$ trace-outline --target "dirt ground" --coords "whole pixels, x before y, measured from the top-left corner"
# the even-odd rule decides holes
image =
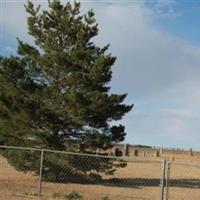
[[[44,182],[42,184],[42,197],[37,197],[38,177],[34,176],[30,173],[26,174],[25,173],[16,171],[13,167],[8,164],[6,159],[0,156],[0,200],[26,200],[30,199],[37,200],[49,200],[56,199],[65,200],[64,195],[68,194],[73,191],[79,192],[80,195],[83,196],[83,200],[102,200],[104,196],[112,200],[127,200],[131,199],[140,200],[156,200],[160,198],[160,180],[162,173],[162,163],[143,162],[130,160],[127,166],[118,170],[117,171],[114,176],[104,176],[105,181],[113,178],[122,182],[116,185],[114,184],[95,185],[83,184],[64,184]],[[168,182],[169,188],[168,196],[170,200],[200,200],[200,167],[196,166],[172,164],[169,171],[170,182]],[[55,193],[59,193],[60,197],[56,198],[57,194]],[[198,158],[193,160],[198,162]],[[152,160],[148,158],[147,160]]]

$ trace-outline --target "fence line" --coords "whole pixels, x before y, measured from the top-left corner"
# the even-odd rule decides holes
[[[0,161],[5,164],[0,165],[0,182],[6,179],[3,173],[9,168],[8,175],[10,172],[10,162],[17,169],[24,171],[33,171],[36,175],[33,179],[34,183],[29,186],[24,183],[28,190],[31,188],[36,191],[37,196],[50,195],[55,188],[61,193],[75,189],[76,189],[85,194],[90,190],[100,198],[100,194],[107,194],[112,196],[109,192],[111,188],[115,199],[120,198],[126,199],[143,198],[165,200],[176,200],[173,195],[174,186],[180,190],[193,192],[194,188],[200,188],[200,177],[195,178],[186,176],[186,184],[183,183],[184,169],[197,167],[196,172],[200,167],[200,163],[195,163],[159,160],[146,160],[138,158],[127,158],[84,153],[59,151],[53,150],[34,148],[10,146],[4,146],[0,145],[0,157],[2,149],[2,155],[9,160],[12,156],[13,161],[6,163],[1,156]],[[15,158],[17,162],[17,156],[24,156],[24,162],[22,162],[20,166],[15,166]],[[18,183],[13,179],[12,188],[17,191],[17,193],[23,189],[21,186],[13,185]],[[23,173],[16,173],[19,180],[25,180]],[[180,169],[183,170],[183,174],[179,176],[174,175],[174,173],[180,173]],[[105,174],[116,169],[116,174]],[[197,190],[197,200],[200,200],[200,194]],[[27,179],[32,179],[28,172]],[[4,154],[4,150],[6,150],[8,154]],[[98,189],[94,190],[93,185]],[[12,176],[8,181],[12,181]],[[0,188],[0,200],[1,198],[1,190]],[[54,189],[49,190],[50,186]],[[148,197],[151,193],[152,197]],[[9,190],[6,191],[9,195]],[[195,200],[196,196],[192,199]],[[182,197],[181,199],[187,200]],[[95,195],[94,199],[97,199]]]
[[[114,156],[101,155],[97,154],[91,154],[76,152],[70,152],[64,151],[52,150],[48,149],[32,148],[24,147],[10,146],[0,145],[0,148],[11,149],[27,150],[40,151],[49,152],[63,154],[76,155],[80,155],[94,157],[110,158],[113,159],[118,158],[120,157]]]

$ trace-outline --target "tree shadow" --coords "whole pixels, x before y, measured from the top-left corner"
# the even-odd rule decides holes
[[[149,179],[143,178],[110,178],[112,179],[104,180],[103,180],[102,184],[105,185],[109,186],[126,187],[132,187],[136,188],[147,187],[160,187],[161,183],[161,180],[159,179],[154,178]],[[168,184],[169,187],[180,187],[189,188],[200,189],[200,179],[170,179],[167,184]],[[164,182],[164,185],[166,185],[166,179]]]
[[[76,173],[72,174],[68,174],[64,173],[66,174],[62,174],[58,175],[51,180],[47,178],[43,180],[58,183],[62,183],[85,184],[99,185],[115,187],[128,188],[134,188],[153,187],[160,187],[162,181],[158,178],[115,178],[103,179],[100,175],[96,174],[92,174],[88,175],[84,174],[78,174]],[[200,189],[200,179],[170,179],[167,183],[169,187],[178,187],[187,188]],[[166,179],[163,184],[166,185]]]

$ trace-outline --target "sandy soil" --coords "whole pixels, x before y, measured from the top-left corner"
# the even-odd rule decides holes
[[[34,176],[30,173],[26,174],[22,172],[18,172],[8,164],[5,158],[0,157],[0,200],[22,200],[27,199],[42,200],[51,200],[53,194],[58,193],[61,195],[58,199],[63,200],[65,194],[68,194],[73,191],[79,192],[83,196],[83,200],[100,200],[107,195],[112,200],[127,200],[131,199],[142,200],[156,200],[160,198],[160,187],[159,187],[162,168],[161,163],[153,163],[149,162],[145,163],[135,162],[129,162],[127,167],[118,170],[114,176],[106,176],[102,177],[106,180],[110,178],[115,178],[122,181],[120,184],[101,185],[69,184],[64,184],[44,182],[42,184],[42,197],[36,197],[38,185],[38,177]],[[169,182],[169,191],[168,195],[170,200],[200,200],[200,167],[176,165],[170,165],[170,174],[171,182]]]

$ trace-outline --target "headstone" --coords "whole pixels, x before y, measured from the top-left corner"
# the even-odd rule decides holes
[[[163,148],[160,148],[160,155],[164,154],[163,153]]]
[[[189,151],[189,155],[192,156],[193,156],[193,154],[192,147]]]
[[[159,151],[155,151],[155,155],[154,153],[155,157],[159,157],[160,156]]]
[[[116,149],[115,145],[112,149],[112,153],[115,157],[116,155]]]
[[[136,156],[138,156],[138,150],[136,149],[133,150],[133,155]]]
[[[124,156],[128,156],[129,154],[129,150],[128,146],[129,148],[128,144],[124,144],[123,155]]]

